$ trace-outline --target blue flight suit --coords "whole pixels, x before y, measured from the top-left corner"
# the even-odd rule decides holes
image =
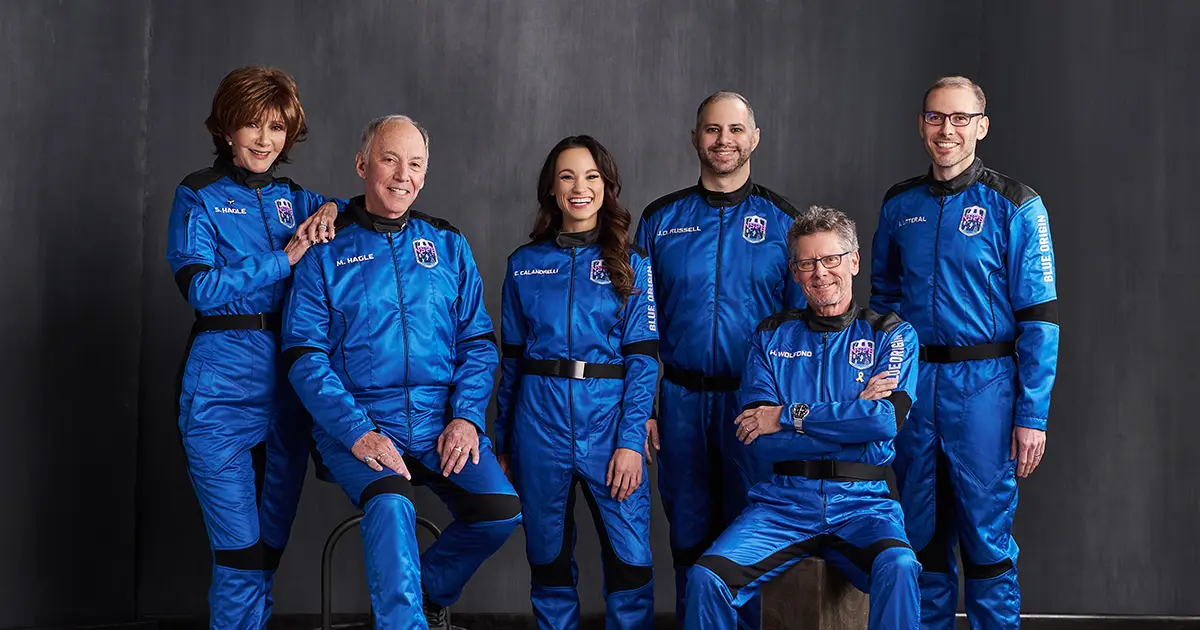
[[[739,393],[744,407],[782,406],[779,432],[758,437],[752,445],[758,457],[773,464],[774,476],[752,488],[749,506],[692,568],[688,580],[686,630],[735,629],[735,610],[748,604],[761,586],[809,555],[819,555],[843,572],[857,588],[870,594],[869,629],[916,629],[919,624],[918,562],[906,539],[901,508],[890,496],[884,471],[894,456],[893,440],[915,398],[917,338],[913,328],[893,314],[885,316],[852,305],[844,315],[820,318],[810,310],[789,310],[762,321],[753,340]],[[884,372],[899,383],[885,399],[870,401],[858,398],[871,377]]]
[[[377,623],[380,628],[426,628],[421,594],[443,608],[456,601],[469,578],[505,541],[521,519],[519,499],[499,467],[484,431],[485,411],[491,395],[498,355],[492,324],[484,308],[484,287],[465,237],[447,222],[412,210],[395,220],[367,213],[362,197],[355,197],[339,217],[336,240],[310,251],[297,267],[291,293],[284,312],[284,356],[290,380],[315,421],[314,433],[321,459],[354,504],[365,511],[362,525],[368,582]],[[387,435],[402,455],[416,485],[427,485],[446,503],[455,520],[419,558],[410,483],[388,468],[378,473],[351,452],[353,445],[370,430]],[[480,460],[447,477],[442,476],[436,442],[448,423],[457,417],[471,422],[480,434]]]
[[[1056,369],[1059,333],[1053,248],[1046,209],[1037,193],[1009,177],[988,169],[978,160],[950,181],[935,181],[930,174],[895,185],[886,195],[872,249],[872,309],[897,312],[917,329],[922,343],[919,391],[922,402],[915,406],[907,429],[898,435],[895,468],[908,533],[924,568],[921,578],[923,626],[931,628],[953,628],[958,599],[958,579],[953,547],[961,541],[968,615],[974,627],[1009,628],[1019,625],[1020,597],[1016,568],[1018,549],[1011,532],[1017,501],[1015,461],[1009,459],[1014,426],[1045,430]]]
[[[209,598],[211,628],[264,628],[271,613],[273,578],[289,536],[307,468],[310,421],[279,368],[279,311],[285,297],[292,269],[284,249],[297,227],[327,200],[270,171],[259,175],[236,166],[228,159],[218,158],[212,167],[192,173],[177,187],[170,219],[166,257],[181,293],[197,313],[181,373],[178,420],[190,477],[203,513],[214,562]]]
[[[654,281],[660,320],[660,353],[664,371],[657,411],[662,450],[659,468],[659,488],[670,525],[670,538],[676,574],[677,616],[683,622],[687,570],[746,505],[749,488],[770,473],[734,435],[733,420],[738,414],[737,392],[751,334],[760,320],[787,307],[804,307],[805,301],[799,286],[789,280],[787,232],[798,212],[785,198],[748,180],[742,188],[729,193],[708,192],[700,184],[659,198],[643,211],[635,241],[649,253],[655,276]],[[747,625],[757,627],[757,619],[746,619]]]
[[[599,533],[604,569],[607,627],[611,629],[649,629],[653,627],[653,574],[650,535],[651,498],[644,462],[642,484],[622,502],[612,498],[605,478],[616,448],[624,448],[644,455],[647,421],[651,414],[657,382],[657,325],[650,263],[642,249],[631,245],[629,254],[634,292],[624,303],[614,289],[597,240],[599,228],[584,233],[566,234],[521,246],[510,255],[503,287],[502,341],[503,357],[496,432],[498,452],[510,454],[521,499],[531,575],[531,597],[538,626],[544,630],[578,629],[577,572],[573,554],[575,485],[581,486]]]

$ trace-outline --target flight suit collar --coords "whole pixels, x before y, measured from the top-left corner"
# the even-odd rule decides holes
[[[929,193],[935,197],[943,197],[955,195],[961,192],[976,183],[983,171],[984,167],[982,162],[977,156],[970,166],[957,176],[949,180],[941,181],[933,179],[932,165],[927,176]]]
[[[259,189],[265,187],[273,182],[274,165],[267,171],[263,173],[255,173],[235,165],[231,159],[223,157],[216,158],[212,169],[228,177],[238,184],[253,189]]]
[[[803,319],[811,331],[820,333],[829,332],[839,332],[849,327],[853,322],[859,318],[862,309],[853,302],[846,312],[840,315],[826,317],[818,315],[809,307],[804,308]]]
[[[749,177],[744,185],[736,190],[728,192],[718,192],[707,190],[703,185],[703,183],[698,181],[697,186],[699,193],[706,203],[713,207],[725,207],[734,206],[741,203],[749,194],[753,186],[752,181]]]
[[[368,230],[378,233],[388,234],[402,231],[408,222],[409,213],[405,212],[401,217],[394,219],[382,217],[371,213],[365,208],[365,195],[360,195],[350,199],[344,212],[339,215],[339,219],[346,218],[337,222],[342,224],[353,222]],[[339,227],[336,223],[335,227]]]
[[[583,232],[576,232],[568,233],[559,231],[556,235],[554,241],[557,246],[564,249],[590,246],[598,242],[599,234],[599,226]]]

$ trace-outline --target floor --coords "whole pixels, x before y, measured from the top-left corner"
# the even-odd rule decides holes
[[[1200,630],[1200,618],[1142,617],[1117,617],[1099,618],[1046,615],[1029,615],[1022,619],[1023,630],[1184,630]],[[462,614],[453,616],[454,624],[468,630],[536,630],[531,617],[519,615],[476,615]],[[149,623],[124,626],[120,630],[206,630],[204,619],[155,619]],[[320,630],[320,615],[278,615],[271,619],[269,630]],[[334,616],[332,630],[369,630],[367,615],[341,614]],[[580,630],[604,630],[604,618],[597,615],[581,619]],[[673,615],[661,614],[656,617],[655,630],[675,630]],[[964,617],[959,615],[958,630],[969,630],[969,625]]]

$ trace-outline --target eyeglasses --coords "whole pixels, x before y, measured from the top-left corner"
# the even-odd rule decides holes
[[[934,111],[927,111],[922,114],[924,122],[932,126],[942,126],[948,117],[953,126],[958,127],[963,127],[969,124],[976,117],[985,115],[982,113],[971,113],[957,112],[948,114]]]
[[[815,270],[817,262],[820,261],[821,265],[826,269],[832,269],[840,266],[844,257],[854,251],[852,250],[840,254],[824,256],[819,258],[794,260],[790,263],[792,267],[804,272],[810,272]]]

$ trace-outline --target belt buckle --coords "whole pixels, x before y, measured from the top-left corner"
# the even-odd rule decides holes
[[[584,375],[586,363],[585,362],[569,360],[565,362],[567,369],[566,377],[578,380],[582,380],[586,379]]]
[[[258,318],[259,322],[259,326],[261,330],[268,330],[269,328],[267,320],[267,313],[257,313]]]

